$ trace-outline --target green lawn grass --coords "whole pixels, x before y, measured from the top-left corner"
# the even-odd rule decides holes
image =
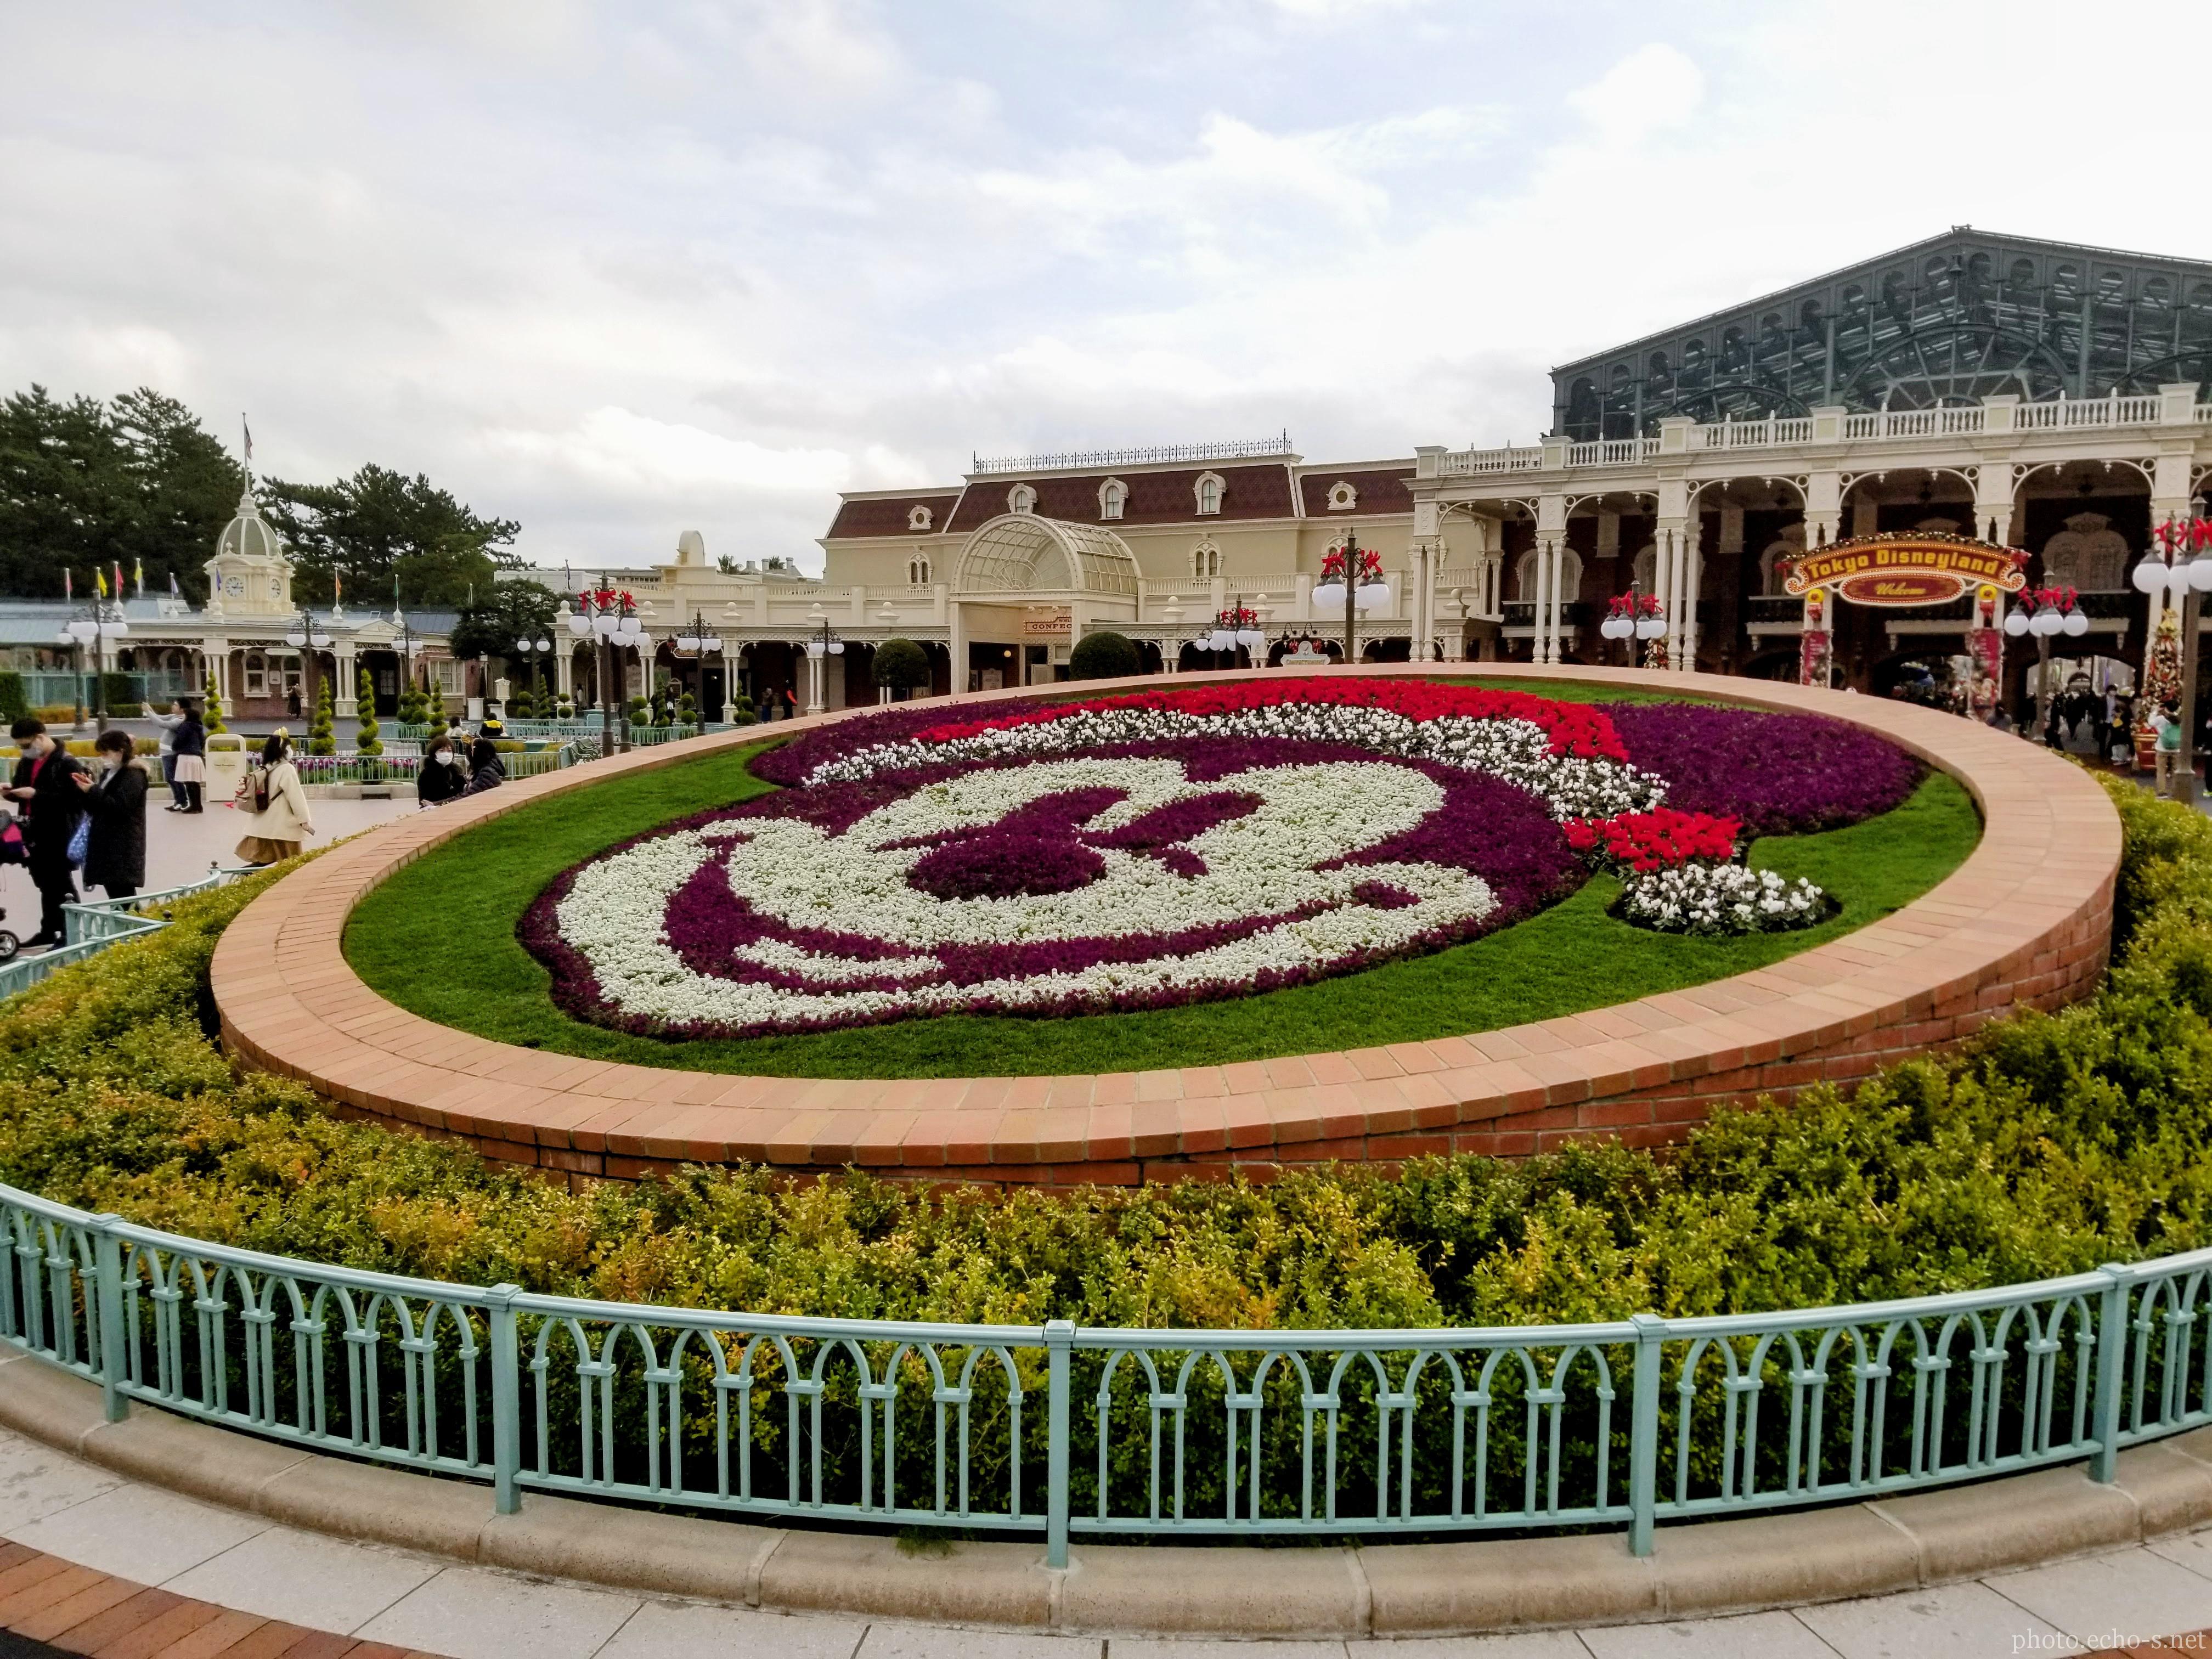
[[[815,1077],[915,1077],[1071,1073],[1213,1064],[1462,1034],[1574,1012],[1748,971],[1866,924],[1917,897],[1963,861],[1979,836],[1979,817],[1963,787],[1936,774],[1896,811],[1844,830],[1758,842],[1753,864],[1816,881],[1843,901],[1839,914],[1815,929],[1726,939],[1694,939],[1632,927],[1607,914],[1618,884],[1603,876],[1531,920],[1468,945],[1353,975],[1227,1002],[1065,1019],[952,1015],[845,1030],[734,1041],[664,1041],[611,1031],[566,1017],[550,1000],[550,975],[516,940],[516,924],[532,900],[558,873],[602,848],[670,819],[766,792],[746,768],[760,744],[568,793],[489,822],[404,869],[365,897],[349,923],[344,947],[357,972],[383,996],[426,1018],[493,1039],[582,1056],[705,1071]]]

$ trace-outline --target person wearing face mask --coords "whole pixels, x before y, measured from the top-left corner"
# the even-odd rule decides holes
[[[85,885],[101,887],[111,900],[134,897],[143,885],[146,850],[146,805],[151,779],[149,769],[137,756],[131,737],[120,730],[102,733],[95,743],[95,775],[79,771],[70,780],[91,819],[83,874]]]
[[[9,787],[0,793],[18,805],[22,822],[27,866],[42,900],[40,933],[24,942],[26,948],[53,947],[64,941],[64,905],[77,898],[70,843],[84,813],[78,790],[67,781],[83,769],[54,741],[40,720],[29,717],[15,720],[10,731],[21,753]]]
[[[450,737],[441,735],[426,743],[417,781],[417,801],[423,806],[435,805],[460,794],[467,781],[462,771],[461,758]]]
[[[309,809],[296,769],[290,758],[288,735],[281,728],[264,743],[261,766],[250,772],[239,794],[253,810],[247,832],[234,849],[241,862],[254,866],[265,866],[299,855],[305,841],[315,834]]]

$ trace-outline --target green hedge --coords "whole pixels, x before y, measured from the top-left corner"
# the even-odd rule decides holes
[[[204,1032],[207,964],[222,927],[271,877],[177,905],[173,927],[67,970],[0,1010],[0,1181],[179,1232],[358,1267],[636,1301],[852,1316],[1244,1328],[1538,1323],[1615,1318],[1644,1309],[1682,1316],[1905,1296],[2025,1280],[2203,1245],[2212,1218],[2212,821],[2112,783],[2128,835],[2120,890],[2124,957],[2097,1000],[2054,1017],[2025,1016],[1993,1028],[1965,1054],[1894,1067],[1857,1091],[1719,1115],[1668,1162],[1601,1144],[1513,1164],[1468,1157],[1419,1160],[1395,1179],[1362,1168],[1290,1173],[1277,1182],[934,1197],[857,1174],[782,1189],[763,1170],[686,1170],[671,1180],[577,1193],[487,1169],[467,1150],[332,1118],[295,1082],[232,1073]],[[1288,1371],[1274,1378],[1260,1455],[1269,1513],[1289,1513],[1303,1452]],[[1223,1463],[1219,1380],[1203,1371],[1191,1383],[1189,1503],[1200,1514],[1218,1505]],[[832,1369],[827,1473],[848,1498],[859,1464],[853,1378]],[[928,1481],[929,1394],[911,1357],[899,1413],[902,1480]],[[1141,1397],[1116,1395],[1115,1483],[1125,1498],[1142,1483],[1147,1445]],[[1004,1390],[989,1379],[977,1394],[980,1491],[1004,1480]],[[757,1486],[779,1491],[780,1423],[764,1376],[756,1390]],[[1585,1376],[1573,1388],[1565,1457],[1571,1490],[1594,1457]],[[641,1470],[640,1387],[626,1373],[616,1402],[624,1477]],[[1492,1462],[1519,1457],[1518,1383],[1507,1375],[1492,1428]],[[551,1375],[554,1443],[574,1447],[580,1411],[565,1361]],[[1418,1506],[1431,1510],[1449,1467],[1427,1443],[1413,1472]],[[1087,1412],[1079,1410],[1072,1501],[1094,1501]],[[686,1457],[712,1462],[712,1410],[686,1406]],[[1370,1382],[1346,1382],[1346,1443],[1373,1415]],[[1372,1500],[1357,1457],[1340,1471],[1347,1513]],[[1022,1419],[1032,1468],[1041,1466],[1042,1413]],[[1718,1478],[1713,1449],[1699,1442],[1692,1468],[1701,1486]],[[1420,1385],[1431,1419],[1447,1379],[1433,1369]],[[458,1377],[441,1373],[441,1411],[461,1411]],[[1096,1388],[1096,1356],[1079,1356],[1077,1399]],[[707,1399],[704,1361],[694,1352],[687,1399]],[[1760,1479],[1776,1479],[1775,1443],[1761,1445]]]
[[[28,712],[23,678],[20,672],[13,671],[0,671],[0,720],[9,723],[26,715]]]
[[[1917,1294],[2031,1279],[2204,1244],[2212,1211],[2212,822],[2114,783],[2129,841],[2120,887],[2124,956],[2097,1000],[2054,1017],[2025,1016],[1993,1029],[1964,1056],[1895,1067],[1845,1100],[1819,1091],[1796,1106],[1723,1113],[1668,1162],[1601,1144],[1513,1164],[1468,1157],[1419,1160],[1395,1180],[1358,1168],[1288,1174],[1278,1182],[936,1199],[859,1174],[782,1191],[761,1170],[690,1170],[671,1181],[576,1193],[486,1169],[464,1151],[327,1116],[296,1083],[232,1073],[199,1026],[207,963],[222,926],[257,889],[254,881],[179,905],[173,928],[61,974],[0,1012],[0,1179],[70,1203],[251,1247],[394,1271],[608,1297],[852,1316],[1244,1326],[1539,1322],[1614,1317],[1643,1309],[1683,1315]]]

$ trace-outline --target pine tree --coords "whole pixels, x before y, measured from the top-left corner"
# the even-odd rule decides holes
[[[426,726],[425,742],[447,733],[447,718],[443,696],[434,689],[426,687]]]
[[[380,726],[374,711],[373,698],[365,698],[361,702],[356,746],[357,754],[367,757],[381,756],[384,747],[380,739]]]
[[[400,723],[411,726],[425,725],[427,719],[427,700],[422,689],[410,674],[400,697],[397,715]]]
[[[222,720],[222,701],[215,683],[210,678],[206,687],[204,725],[207,733],[215,734],[226,732],[228,729]]]
[[[307,753],[313,756],[331,756],[336,753],[333,701],[331,678],[326,676],[320,678],[316,701],[309,726]]]

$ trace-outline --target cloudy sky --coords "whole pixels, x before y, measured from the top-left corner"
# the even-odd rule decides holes
[[[2141,3],[1521,3],[1406,0],[744,0],[140,5],[0,0],[0,387],[108,393],[146,383],[182,398],[226,434],[250,410],[263,470],[321,480],[370,461],[427,473],[480,508],[522,520],[521,550],[542,564],[641,562],[698,527],[713,553],[792,555],[813,569],[836,490],[950,479],[981,453],[1290,434],[1316,459],[1404,455],[1417,443],[1528,441],[1548,419],[1547,365],[1960,223],[2169,254],[2212,256],[2182,161],[2200,149],[2187,76],[2212,49],[2212,6]]]

